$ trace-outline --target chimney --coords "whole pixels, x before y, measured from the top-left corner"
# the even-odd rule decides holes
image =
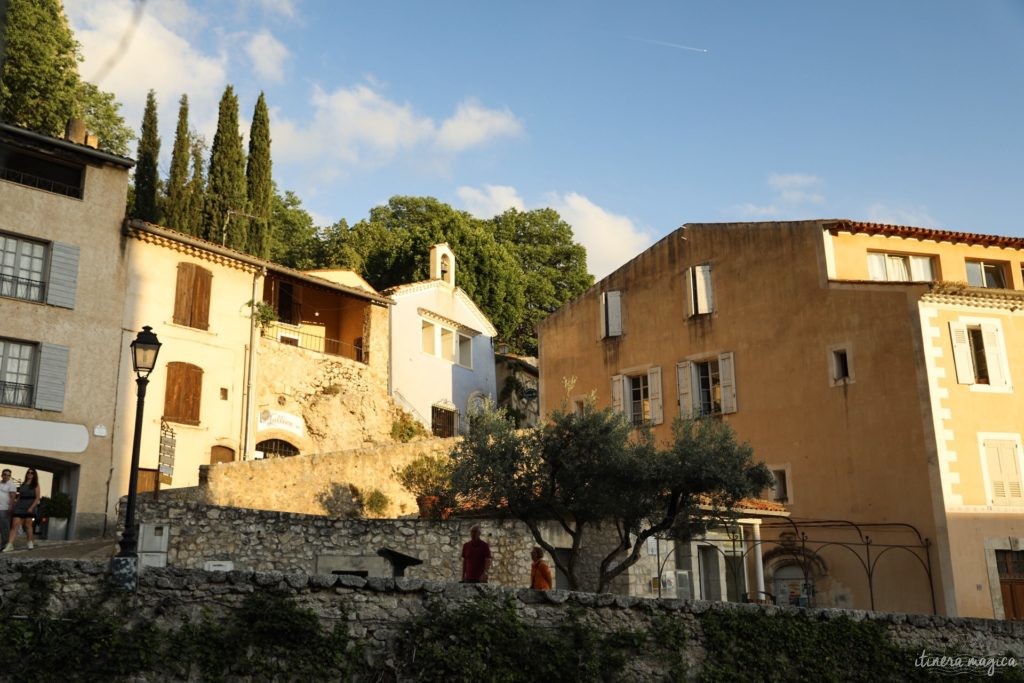
[[[89,133],[86,133],[85,137],[84,144],[94,149],[98,149],[99,139],[97,135]]]
[[[80,144],[85,144],[88,138],[88,134],[84,120],[72,118],[68,120],[65,133],[65,138],[70,141]]]

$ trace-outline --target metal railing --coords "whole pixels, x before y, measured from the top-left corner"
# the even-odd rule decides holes
[[[12,382],[0,382],[0,404],[21,407],[32,407],[33,401],[34,386],[29,384],[16,383]]]
[[[0,273],[0,296],[20,299],[37,302],[42,302],[45,294],[46,283],[42,281],[38,281],[30,279],[17,277],[13,275]]]
[[[362,363],[368,363],[368,352],[361,347],[340,340],[332,339],[288,328],[278,323],[270,323],[263,332],[263,336],[283,344],[321,353],[328,355],[342,357]]]
[[[9,168],[0,167],[0,179],[6,180],[45,191],[81,199],[84,192],[80,186],[74,186],[54,180],[19,171]]]

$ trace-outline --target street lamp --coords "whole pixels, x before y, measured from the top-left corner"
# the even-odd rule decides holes
[[[140,452],[140,445],[146,389],[149,381],[148,377],[154,368],[161,344],[150,326],[144,326],[131,345],[133,369],[137,375],[137,405],[127,503],[125,517],[125,525],[120,544],[119,558],[137,558],[137,531],[135,523],[135,513]]]

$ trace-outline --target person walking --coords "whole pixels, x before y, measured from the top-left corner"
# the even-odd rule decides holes
[[[552,589],[553,585],[551,570],[543,559],[543,549],[536,545],[531,552],[532,563],[531,570],[531,589],[538,590],[548,590]]]
[[[10,469],[4,469],[0,475],[0,547],[7,544],[11,522],[11,512],[16,502],[18,486],[11,480],[12,473]]]
[[[471,540],[464,544],[462,550],[462,583],[487,583],[489,570],[492,562],[489,544],[480,539],[481,527],[477,525],[473,525],[470,530]]]
[[[7,543],[3,548],[2,552],[9,552],[14,550],[14,541],[16,537],[17,529],[21,526],[25,531],[27,539],[27,546],[30,550],[34,548],[33,537],[33,523],[41,497],[41,492],[36,471],[30,468],[26,472],[24,480],[18,490],[17,500],[12,512],[12,523]]]

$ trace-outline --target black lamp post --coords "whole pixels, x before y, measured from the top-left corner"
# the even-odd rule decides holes
[[[133,368],[137,375],[137,407],[133,443],[127,504],[125,516],[125,526],[120,543],[120,551],[116,557],[129,558],[137,558],[137,529],[135,523],[135,513],[140,452],[140,446],[145,396],[149,375],[155,366],[157,357],[161,344],[150,326],[144,326],[131,344]]]

